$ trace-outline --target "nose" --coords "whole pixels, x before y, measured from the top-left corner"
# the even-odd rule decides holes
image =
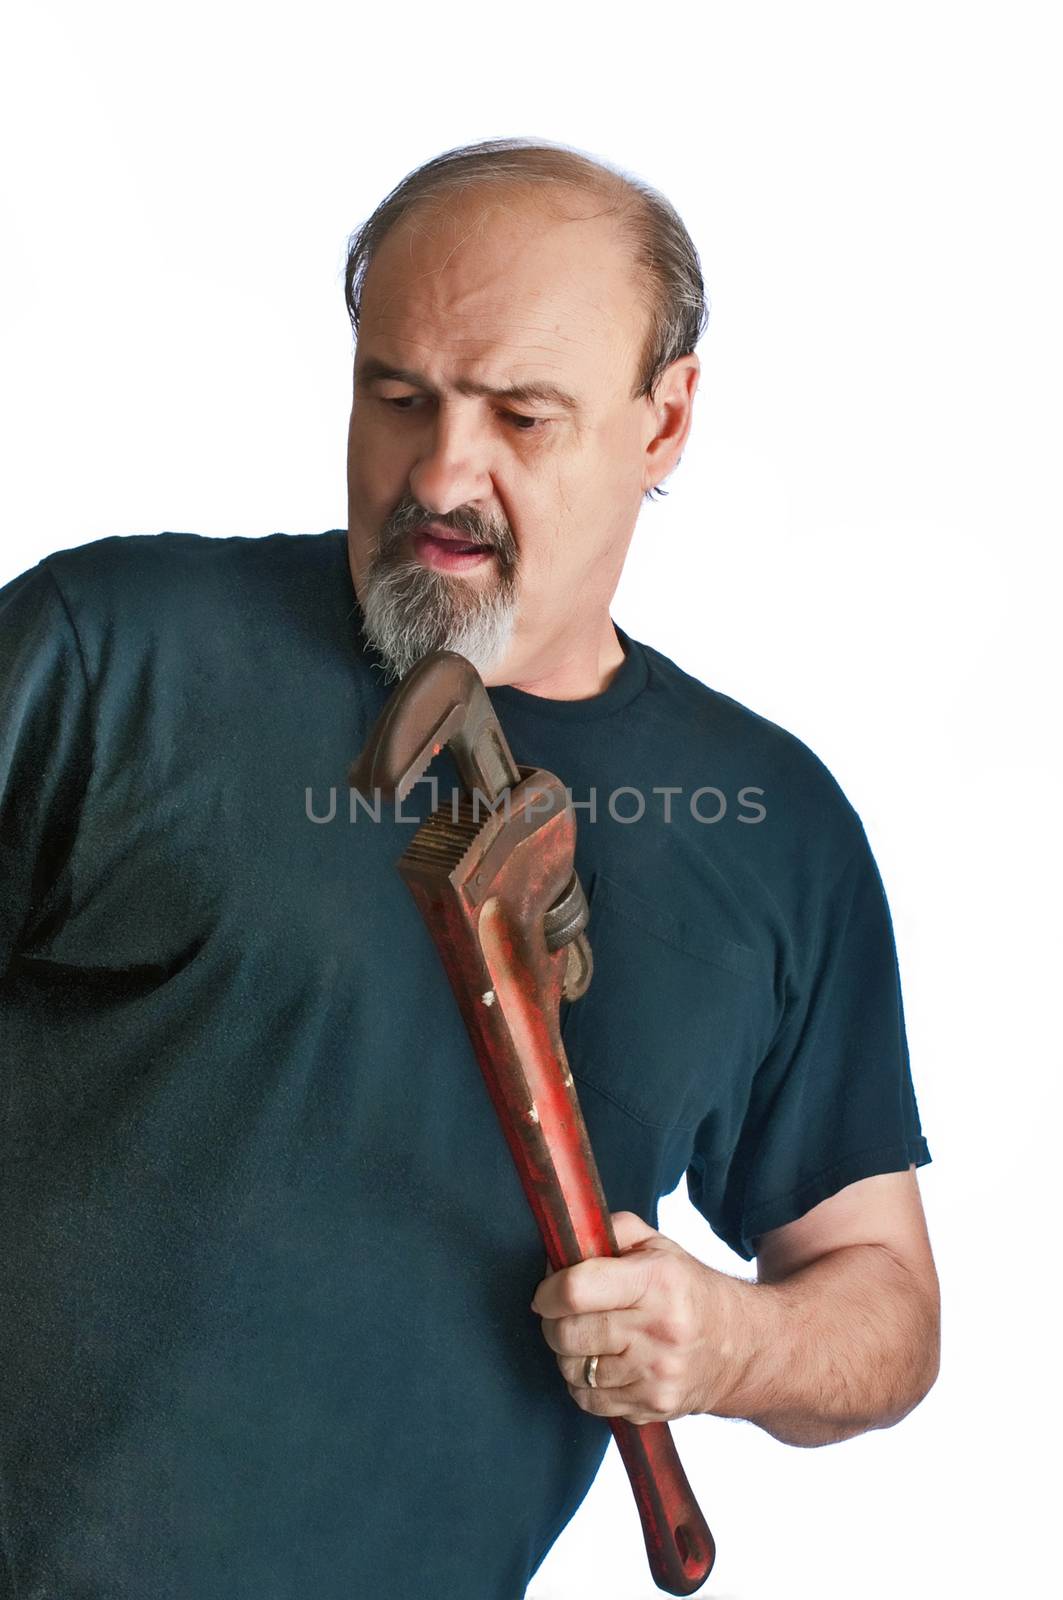
[[[462,417],[440,406],[425,436],[424,445],[409,476],[409,491],[427,511],[442,516],[460,506],[488,499],[492,491],[492,481],[487,459],[488,441],[471,416]]]

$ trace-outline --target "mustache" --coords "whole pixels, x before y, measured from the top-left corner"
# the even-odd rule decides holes
[[[489,519],[472,507],[459,508],[446,515],[431,513],[407,495],[381,526],[377,539],[377,553],[380,558],[387,560],[398,554],[399,547],[413,530],[424,522],[433,522],[444,528],[465,535],[469,541],[489,546],[496,554],[505,570],[515,568],[517,560],[516,543],[508,522]]]

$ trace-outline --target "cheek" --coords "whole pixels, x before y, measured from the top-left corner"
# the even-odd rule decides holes
[[[573,462],[561,464],[560,505],[570,508],[571,514],[591,518],[604,535],[606,529],[613,530],[636,514],[640,501],[639,462],[631,441],[626,435],[603,429],[588,444]]]
[[[355,503],[373,516],[389,512],[403,492],[408,465],[392,439],[382,430],[372,428],[356,416],[349,431],[347,473],[349,490]]]
[[[363,576],[381,525],[391,513],[403,493],[404,484],[400,476],[391,471],[389,465],[354,429],[349,440],[347,466],[348,533],[352,555],[359,577]]]
[[[622,560],[629,541],[638,502],[617,471],[604,465],[594,472],[581,474],[565,485],[560,502],[559,534],[561,541],[559,557],[568,572],[598,588],[609,569]]]
[[[604,464],[589,470],[584,459],[572,465],[559,463],[511,508],[522,513],[516,522],[539,530],[535,545],[525,564],[524,580],[527,594],[541,592],[553,596],[562,591],[584,595],[614,588],[616,571],[622,564],[631,533],[632,509],[630,493],[625,500],[617,486],[616,477]]]

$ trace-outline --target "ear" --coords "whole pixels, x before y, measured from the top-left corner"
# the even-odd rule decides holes
[[[695,353],[676,358],[661,374],[652,397],[648,397],[652,430],[646,444],[644,468],[643,493],[661,483],[676,468],[684,447],[693,421],[693,403],[700,376],[700,361]]]

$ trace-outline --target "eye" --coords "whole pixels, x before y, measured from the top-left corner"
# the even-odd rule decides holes
[[[395,407],[401,409],[406,409],[424,396],[378,396],[382,401],[385,406]]]
[[[500,413],[516,431],[528,433],[545,431],[552,419],[535,417],[505,411]],[[429,398],[421,395],[405,395],[403,396],[376,396],[383,405],[397,410],[401,414],[406,414]]]

